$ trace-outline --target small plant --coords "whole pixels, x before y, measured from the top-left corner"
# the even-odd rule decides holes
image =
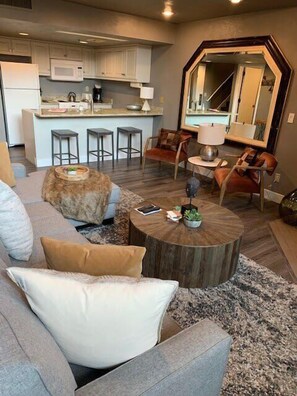
[[[75,171],[78,169],[75,167],[67,167],[67,171]]]
[[[184,214],[184,217],[189,221],[200,221],[202,220],[202,216],[198,211],[197,209],[192,209],[190,210],[186,210]]]

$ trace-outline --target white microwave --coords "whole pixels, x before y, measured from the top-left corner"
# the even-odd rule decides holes
[[[83,63],[78,61],[65,60],[55,59],[51,59],[51,80],[62,81],[83,81]]]

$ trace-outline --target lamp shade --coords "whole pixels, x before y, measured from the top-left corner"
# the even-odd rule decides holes
[[[140,98],[145,99],[153,99],[154,95],[154,88],[152,87],[141,87],[140,90]]]
[[[223,144],[225,140],[225,132],[226,126],[222,124],[200,124],[197,139],[198,143],[206,145],[214,145],[214,146]]]

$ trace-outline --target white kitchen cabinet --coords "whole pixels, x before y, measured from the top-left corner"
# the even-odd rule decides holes
[[[26,56],[31,56],[31,48],[30,41],[26,40],[17,39],[13,39],[2,37],[0,39],[0,53],[4,54],[8,54]]]
[[[38,65],[39,73],[39,75],[44,76],[49,76],[50,74],[50,63],[49,50],[49,46],[47,43],[41,42],[31,42],[32,56],[32,63]]]
[[[80,61],[82,60],[82,50],[80,47],[72,46],[68,46],[60,44],[50,44],[50,58],[61,59],[77,60]]]
[[[132,46],[130,47],[121,47],[96,50],[96,77],[99,78],[113,80],[126,81],[143,82],[145,83],[150,81],[151,55],[151,48],[139,46]]]
[[[94,78],[95,76],[95,57],[94,50],[92,49],[83,49],[82,51],[83,71],[84,78]]]

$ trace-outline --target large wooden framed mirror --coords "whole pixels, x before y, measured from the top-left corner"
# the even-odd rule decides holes
[[[199,133],[199,125],[203,123],[220,123],[226,125],[226,140],[258,147],[270,152],[274,151],[282,114],[292,72],[291,68],[274,40],[271,36],[263,36],[214,41],[203,41],[184,68],[183,75],[179,117],[179,128],[189,131]]]

